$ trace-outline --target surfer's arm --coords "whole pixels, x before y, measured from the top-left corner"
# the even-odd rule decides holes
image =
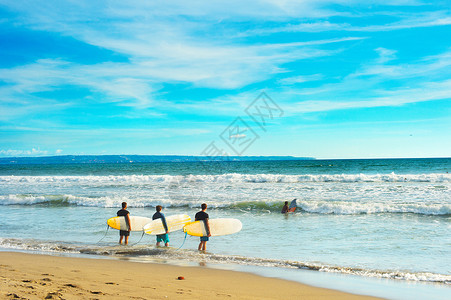
[[[169,232],[165,217],[163,215],[162,218],[162,222],[166,232],[167,234]]]
[[[205,226],[207,231],[207,236],[209,237],[211,236],[209,223],[209,219],[207,218],[203,221],[205,222]]]
[[[129,214],[125,214],[127,215],[125,217],[128,228],[127,232],[128,231],[131,231],[131,223],[130,219]]]

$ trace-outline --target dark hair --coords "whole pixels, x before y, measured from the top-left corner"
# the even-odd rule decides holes
[[[204,210],[207,208],[207,204],[206,203],[202,203],[201,207],[203,211]]]
[[[288,201],[285,201],[286,206],[288,203]]]
[[[122,207],[123,209],[126,208],[127,204],[126,202],[122,202]]]
[[[159,212],[162,210],[162,206],[161,205],[157,205],[156,207],[156,211]]]

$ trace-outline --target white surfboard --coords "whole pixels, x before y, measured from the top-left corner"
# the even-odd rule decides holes
[[[187,215],[173,215],[165,218],[166,219],[166,223],[168,227],[168,231],[171,232],[182,229],[187,223],[191,222],[191,218]],[[157,219],[153,220],[149,223],[145,225],[143,229],[146,234],[154,235],[165,234],[166,232],[161,219]]]
[[[241,221],[237,219],[227,218],[222,218],[218,219],[209,219],[209,223],[211,236],[219,236],[233,234],[238,232],[242,229],[242,225]],[[196,221],[188,224],[183,228],[183,231],[190,235],[195,236],[207,236],[207,232],[206,230],[204,221]]]
[[[131,227],[131,231],[142,231],[144,226],[153,220],[151,218],[136,216],[129,216],[130,218]],[[124,216],[117,216],[119,217],[114,217],[107,220],[107,224],[111,227],[118,230],[128,230],[127,224]]]

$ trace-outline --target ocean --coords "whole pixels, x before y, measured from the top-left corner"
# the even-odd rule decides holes
[[[56,255],[84,256],[186,265],[206,265],[212,267],[250,271],[264,275],[302,281],[309,284],[395,299],[451,299],[451,183],[451,158],[425,159],[392,159],[192,162],[41,164],[0,164],[0,249],[6,251],[23,251]],[[162,205],[164,215],[187,214],[193,218],[203,202],[207,203],[210,218],[238,218],[243,224],[243,229],[237,234],[211,238],[207,245],[207,254],[197,253],[198,238],[184,235],[182,231],[170,233],[171,249],[155,248],[155,237],[132,231],[129,246],[118,246],[118,231],[107,228],[106,220],[116,215],[122,201],[128,202],[130,215],[152,217],[156,205]],[[285,215],[280,213],[283,203],[296,198],[298,207],[295,213]]]

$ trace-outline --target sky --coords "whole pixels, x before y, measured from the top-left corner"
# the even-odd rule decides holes
[[[0,157],[22,156],[127,154],[170,155],[284,155],[321,158],[451,157],[451,1],[393,0],[356,0],[168,1],[0,0]]]

